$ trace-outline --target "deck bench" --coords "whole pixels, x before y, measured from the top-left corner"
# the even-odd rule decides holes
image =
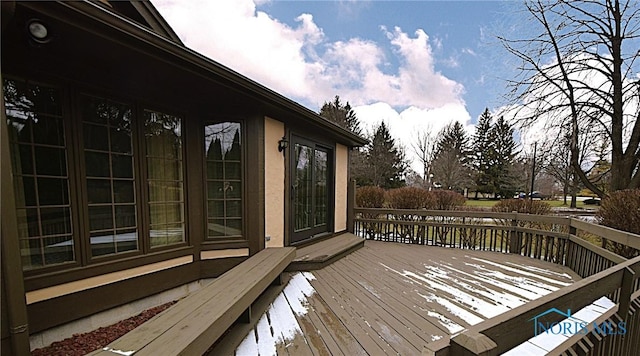
[[[225,331],[239,318],[249,319],[251,305],[269,285],[280,280],[281,274],[295,257],[295,248],[291,247],[264,249],[219,277],[209,284],[190,294],[163,312],[101,349],[91,354],[100,356],[127,355],[201,355],[226,332]]]

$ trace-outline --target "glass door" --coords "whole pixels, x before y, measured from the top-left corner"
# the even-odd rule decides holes
[[[330,204],[331,182],[329,178],[330,166],[330,150],[301,139],[295,139],[292,146],[291,192],[293,233],[290,241],[294,243],[309,239],[319,234],[329,231],[329,218],[332,208]]]

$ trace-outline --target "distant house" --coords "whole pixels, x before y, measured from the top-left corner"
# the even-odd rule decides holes
[[[327,121],[310,110],[184,46],[154,7],[147,1],[100,1],[22,2],[2,0],[2,48],[3,120],[1,140],[2,171],[2,353],[9,349],[10,335],[34,334],[183,285],[220,274],[265,247],[302,244],[346,230],[349,148],[365,144],[363,139]]]

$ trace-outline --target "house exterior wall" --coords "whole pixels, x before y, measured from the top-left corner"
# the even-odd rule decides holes
[[[24,325],[28,315],[29,333],[39,333],[209,278],[215,278],[265,247],[265,236],[271,237],[266,247],[279,247],[289,243],[291,211],[289,201],[288,152],[278,152],[278,141],[298,130],[301,136],[318,142],[332,160],[335,155],[337,171],[328,173],[328,180],[335,179],[335,186],[327,189],[337,196],[336,210],[325,215],[331,223],[323,232],[344,231],[346,218],[347,146],[361,144],[359,138],[324,121],[314,113],[225,69],[201,56],[193,54],[142,27],[135,26],[91,1],[71,2],[17,2],[7,19],[3,1],[2,82],[6,80],[49,88],[59,97],[60,111],[54,112],[62,137],[55,148],[68,170],[57,179],[68,183],[57,188],[71,213],[63,225],[66,241],[51,243],[57,254],[61,246],[67,250],[65,259],[40,259],[48,263],[31,262],[23,253],[33,250],[18,233],[17,209],[36,209],[25,203],[18,207],[13,199],[4,199],[16,189],[6,177],[29,177],[34,172],[3,170],[3,204],[2,215],[2,249],[15,258],[3,258],[2,295],[2,352],[8,349],[10,327]],[[96,203],[89,207],[87,182],[108,179],[87,173],[87,167],[106,167],[110,164],[87,164],[84,157],[92,155],[132,159],[133,175],[107,177],[111,181],[133,186],[134,198],[125,202],[135,220],[137,246],[112,253],[93,253],[90,231]],[[149,188],[158,160],[175,164],[178,179],[156,179],[182,187],[176,199],[161,202],[180,207],[181,214],[171,214],[172,220],[180,220],[181,240],[158,245],[152,239],[153,222],[169,231],[175,222],[151,213],[153,202]],[[115,151],[110,143],[97,152],[86,144],[110,135],[88,134],[94,129],[113,132],[116,128],[84,116],[83,111],[95,102],[123,105],[132,110],[127,126],[131,131],[125,152]],[[146,154],[160,145],[146,145],[145,122],[156,114],[178,119],[181,145],[173,160]],[[207,158],[206,127],[221,123],[240,124],[239,136],[227,139],[232,146],[241,143],[240,159]],[[24,20],[44,17],[56,36],[51,42],[35,45],[26,37]],[[0,104],[3,121],[3,162],[11,160],[10,153],[22,144],[25,148],[41,147],[39,142],[23,142],[11,136],[11,146],[7,137],[5,108]],[[242,219],[242,234],[212,234],[210,226]],[[241,184],[240,194],[219,197],[219,192],[232,192],[225,184],[221,190],[214,185],[229,181]],[[226,168],[240,166],[239,176],[221,177],[217,169],[223,162]],[[118,208],[121,203],[109,187],[109,205]],[[18,305],[24,321],[6,312]],[[132,227],[104,218],[113,227]],[[223,209],[217,203],[223,200],[230,204]],[[5,271],[13,271],[14,278],[8,278]],[[93,303],[77,303],[89,299]]]
[[[278,151],[278,142],[285,134],[285,128],[284,123],[267,117],[265,117],[265,188],[265,234],[271,238],[266,243],[267,247],[284,247],[284,201],[285,161],[283,153]]]
[[[336,144],[335,155],[335,215],[334,232],[346,231],[347,227],[347,201],[348,171],[349,166],[348,159],[348,148],[345,146],[340,144]]]

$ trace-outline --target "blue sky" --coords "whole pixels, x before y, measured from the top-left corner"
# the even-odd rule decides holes
[[[303,13],[312,13],[314,21],[330,41],[347,41],[352,38],[359,38],[374,41],[383,47],[389,65],[381,67],[387,74],[396,71],[400,59],[394,55],[382,27],[389,29],[399,27],[410,35],[420,28],[428,35],[432,45],[436,71],[464,86],[463,98],[473,122],[485,107],[492,107],[500,104],[498,100],[501,93],[494,88],[501,83],[495,79],[497,74],[491,65],[497,52],[502,52],[490,33],[500,21],[505,10],[505,2],[497,1],[281,1],[266,2],[257,7],[258,11],[263,11],[292,27],[296,26],[295,18]]]
[[[504,83],[496,77],[508,75],[510,68],[492,34],[504,28],[505,14],[520,2],[492,1],[365,1],[199,0],[153,0],[154,4],[187,46],[315,111],[336,95],[350,102],[365,129],[370,131],[383,120],[387,123],[392,134],[412,158],[412,147],[417,132],[436,133],[451,121],[461,121],[471,133],[478,117],[487,106],[491,111],[499,107]]]

